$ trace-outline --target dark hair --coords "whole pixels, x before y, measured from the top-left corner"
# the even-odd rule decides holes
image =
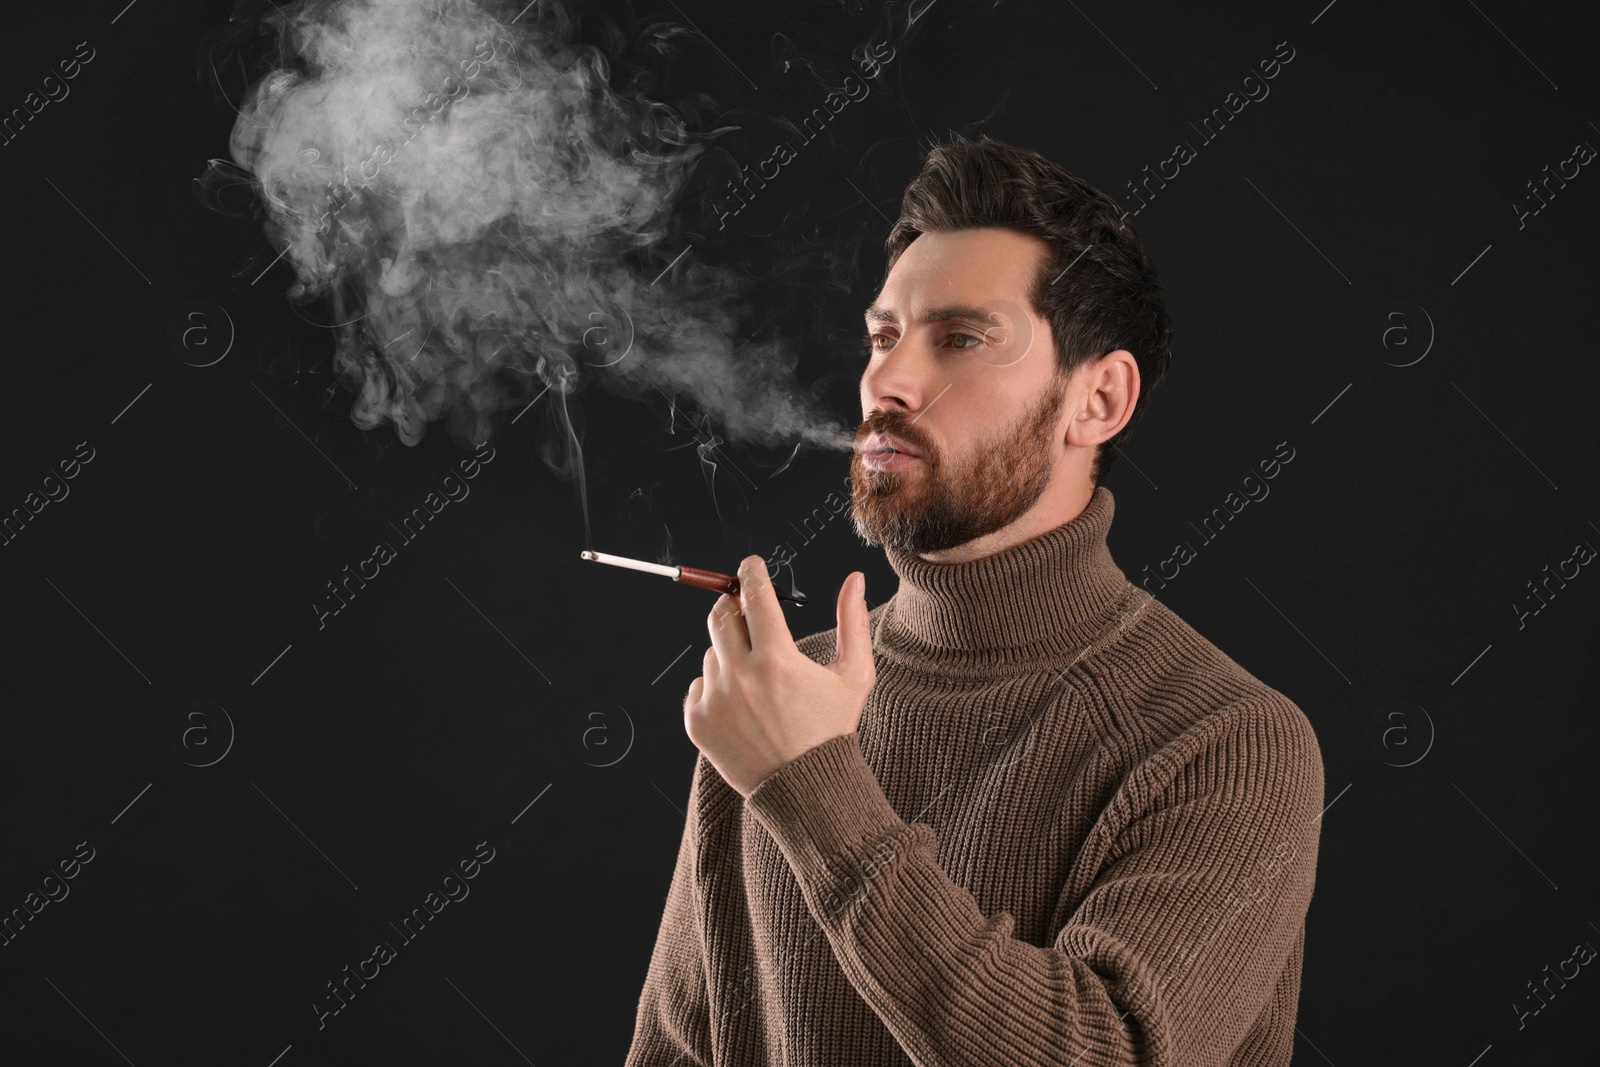
[[[919,173],[905,189],[899,217],[886,239],[887,272],[919,234],[999,226],[1043,239],[1050,247],[1027,294],[1034,312],[1049,321],[1055,342],[1059,373],[1065,375],[1111,351],[1125,348],[1135,357],[1142,383],[1129,422],[1097,449],[1089,480],[1099,486],[1111,466],[1117,449],[1137,424],[1157,383],[1165,377],[1170,361],[1171,325],[1158,275],[1121,207],[1112,198],[1039,153],[982,136],[975,142],[956,134],[950,142],[930,148]],[[1064,281],[1052,283],[1071,267]]]

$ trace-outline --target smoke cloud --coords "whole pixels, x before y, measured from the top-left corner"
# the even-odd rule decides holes
[[[545,396],[571,443],[564,459],[545,455],[557,470],[583,479],[571,399],[593,379],[617,393],[664,403],[691,396],[729,440],[765,445],[848,449],[854,433],[817,409],[793,376],[798,356],[782,341],[746,342],[741,299],[756,284],[748,272],[708,263],[691,249],[695,235],[672,232],[672,209],[697,159],[718,131],[691,131],[680,114],[634,85],[614,90],[606,53],[575,41],[574,23],[555,0],[540,0],[522,13],[487,0],[308,0],[274,3],[263,19],[277,43],[269,66],[239,104],[228,161],[215,160],[200,185],[215,199],[230,184],[252,188],[271,241],[296,277],[287,294],[296,305],[327,299],[340,379],[354,394],[350,417],[365,430],[391,423],[400,440],[415,445],[431,422],[447,420],[453,438],[467,447],[486,441],[502,415]],[[665,23],[646,31],[660,42],[683,30]]]

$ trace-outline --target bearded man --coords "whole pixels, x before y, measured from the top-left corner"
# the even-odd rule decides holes
[[[991,140],[956,139],[930,150],[887,239],[888,275],[870,308],[850,497],[856,533],[884,550],[900,584],[892,597],[869,611],[859,571],[839,589],[836,628],[793,641],[760,556],[741,563],[739,597],[722,596],[707,618],[712,644],[684,702],[686,730],[698,749],[684,834],[636,1018],[628,1067],[912,1067],[1090,1065],[1282,1067],[1290,1062],[1323,799],[1323,766],[1317,736],[1297,704],[1250,674],[1123,574],[1106,547],[1114,500],[1103,478],[1169,365],[1171,328],[1156,272],[1116,201],[1037,153]]]

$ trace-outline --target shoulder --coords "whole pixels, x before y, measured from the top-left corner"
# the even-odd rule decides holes
[[[1319,741],[1310,720],[1296,703],[1277,691],[1265,687],[1261,694],[1215,710],[1195,727],[1176,750],[1190,757],[1190,762],[1206,761],[1223,770],[1237,771],[1236,777],[1260,782],[1280,790],[1297,783],[1306,792],[1320,799],[1324,786],[1324,768]]]
[[[1151,600],[1139,622],[1076,667],[1082,693],[1101,708],[1100,725],[1109,743],[1124,750],[1127,770],[1139,767],[1159,778],[1197,762],[1243,760],[1265,772],[1275,767],[1307,790],[1321,798],[1323,771],[1320,744],[1309,718],[1293,699],[1254,674],[1201,634],[1159,600]],[[1252,767],[1235,767],[1243,777],[1252,777]]]

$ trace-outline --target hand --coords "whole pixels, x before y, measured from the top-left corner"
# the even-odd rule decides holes
[[[836,655],[831,664],[819,664],[796,647],[761,557],[752,554],[739,566],[740,597],[720,596],[707,618],[712,644],[705,653],[702,675],[691,682],[684,704],[686,734],[728,783],[745,798],[768,776],[821,743],[855,731],[876,676],[864,590],[864,575],[854,571],[841,586],[836,605],[837,628]]]

